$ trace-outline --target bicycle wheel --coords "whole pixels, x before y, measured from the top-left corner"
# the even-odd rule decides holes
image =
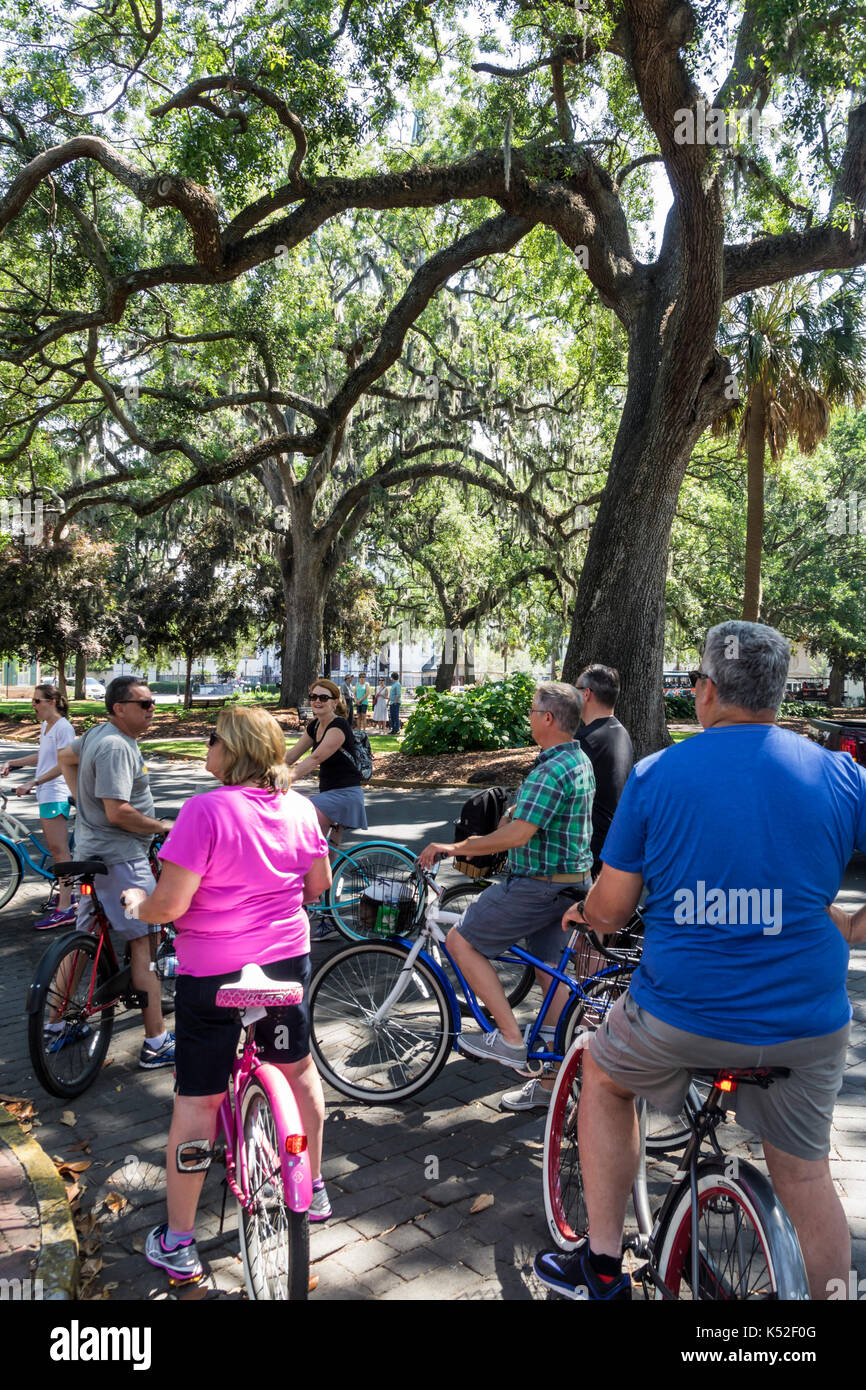
[[[13,898],[21,882],[23,869],[21,859],[12,846],[4,841],[0,841],[0,910]]]
[[[535,973],[533,967],[518,960],[494,960],[490,961],[496,971],[505,992],[509,1004],[513,1009],[524,1000],[535,983]],[[472,903],[489,885],[471,882],[452,886],[445,890],[439,905],[443,911],[464,913]],[[472,1017],[472,1011],[461,997],[461,989],[457,976],[446,956],[442,954],[437,960],[447,975],[458,998],[461,1016]]]
[[[238,1143],[243,1145],[246,1163],[248,1206],[238,1202],[238,1230],[248,1297],[260,1301],[298,1301],[307,1299],[309,1278],[309,1229],[307,1213],[293,1211],[285,1200],[280,1155],[281,1138],[268,1095],[258,1081],[249,1082],[243,1098]],[[242,1167],[238,1162],[236,1171],[239,1175]]]
[[[369,940],[372,933],[360,920],[362,894],[378,879],[384,880],[410,906],[405,929],[409,933],[417,928],[423,915],[427,890],[419,872],[415,867],[415,855],[404,847],[380,842],[371,842],[356,847],[341,860],[334,871],[333,881],[326,898],[326,907],[340,933],[351,942]]]
[[[434,1079],[446,1062],[452,1043],[451,1013],[444,988],[425,962],[417,960],[402,994],[378,1025],[373,1023],[373,1017],[397,984],[409,953],[400,946],[383,943],[364,943],[340,951],[328,959],[316,974],[310,987],[311,1051],[322,1076],[342,1095],[365,1102],[396,1102],[412,1096]]]
[[[28,1015],[28,1047],[35,1074],[43,1087],[53,1095],[63,1098],[73,1098],[83,1093],[99,1073],[108,1050],[114,1019],[114,1001],[103,1007],[92,1008],[90,1001],[95,990],[111,978],[111,966],[103,953],[97,961],[98,939],[84,933],[64,938],[51,947],[38,966],[32,989],[41,987],[37,1010]],[[60,1022],[62,1029],[52,1031],[46,1025]]]
[[[545,1130],[543,1160],[543,1185],[545,1212],[548,1228],[558,1247],[565,1251],[572,1251],[587,1233],[588,1225],[577,1140],[577,1118],[582,1078],[583,1046],[571,1047],[559,1070],[548,1110]]]
[[[810,1296],[803,1259],[794,1229],[767,1179],[749,1164],[740,1164],[737,1178],[727,1176],[725,1161],[707,1160],[698,1167],[698,1293],[692,1288],[692,1197],[687,1177],[655,1241],[658,1274],[677,1300],[739,1301],[776,1299],[801,1300]]]

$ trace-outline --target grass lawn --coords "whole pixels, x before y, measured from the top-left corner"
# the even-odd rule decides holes
[[[191,738],[176,741],[172,740],[146,740],[141,742],[142,749],[148,752],[158,754],[170,759],[188,759],[204,761],[207,750],[206,740]],[[371,747],[373,752],[397,752],[401,744],[396,736],[371,736]],[[290,746],[296,741],[295,736],[288,736],[286,744]]]
[[[699,727],[693,731],[679,730],[673,730],[669,731],[672,739],[675,743],[694,736],[701,731]]]

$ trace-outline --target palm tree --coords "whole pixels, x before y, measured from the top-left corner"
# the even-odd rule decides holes
[[[783,284],[742,297],[723,330],[723,347],[736,364],[742,403],[714,425],[714,433],[738,434],[738,451],[747,457],[747,522],[743,619],[759,621],[762,595],[761,570],[763,539],[765,454],[768,447],[773,464],[778,462],[793,435],[802,454],[811,454],[828,432],[833,409],[849,402],[858,404],[866,398],[866,339],[861,298],[856,288],[848,284],[824,300],[819,299],[816,280],[807,285]]]

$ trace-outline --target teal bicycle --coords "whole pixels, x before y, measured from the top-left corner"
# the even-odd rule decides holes
[[[7,810],[8,795],[0,792],[0,909],[6,906],[14,896],[20,886],[27,867],[54,888],[55,880],[52,856],[43,841],[19,819]],[[70,848],[73,839],[70,834]]]
[[[315,904],[307,904],[307,910],[324,919],[330,919],[341,935],[352,942],[366,940],[371,932],[362,920],[363,900],[371,889],[391,893],[403,903],[410,905],[408,926],[414,927],[421,922],[427,898],[423,882],[417,871],[415,854],[404,845],[384,839],[371,839],[347,848],[332,847],[332,885]]]

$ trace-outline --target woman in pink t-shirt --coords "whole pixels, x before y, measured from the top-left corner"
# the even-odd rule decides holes
[[[179,1172],[175,1158],[179,1144],[215,1135],[218,1110],[226,1090],[241,1027],[233,1011],[215,1007],[218,986],[238,979],[243,965],[258,963],[271,978],[304,982],[305,1002],[289,1011],[289,1046],[274,1047],[275,1019],[270,1015],[256,1029],[264,1058],[278,1065],[290,1081],[306,1129],[314,1189],[310,1220],[323,1221],[332,1214],[320,1172],[324,1097],[309,1045],[309,923],[302,903],[317,899],[331,882],[327,845],[310,802],[290,790],[284,736],[277,722],[265,710],[236,708],[219,713],[205,767],[224,785],[187,801],[160,851],[164,871],[149,898],[141,889],[126,889],[123,902],[145,923],[175,922],[177,930],[178,977],[175,1004],[177,1090],[167,1152],[168,1223],[150,1233],[145,1250],[147,1260],[179,1278],[195,1278],[201,1271],[192,1228],[204,1174]]]

